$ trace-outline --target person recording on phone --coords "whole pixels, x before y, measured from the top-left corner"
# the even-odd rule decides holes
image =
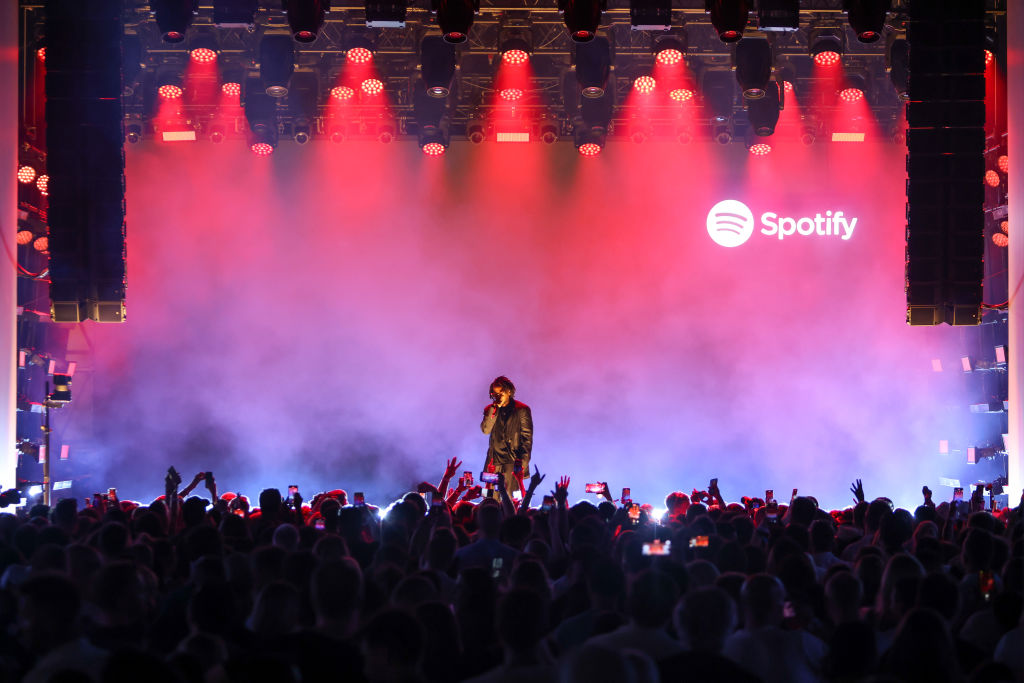
[[[516,473],[517,468],[523,477],[528,474],[533,441],[533,426],[531,409],[526,405],[514,399],[516,389],[514,385],[507,377],[499,376],[491,383],[489,391],[492,402],[484,409],[484,415],[481,427],[483,433],[489,435],[489,443],[485,466],[493,466],[495,472],[500,473],[504,478],[506,491],[510,494],[519,489]]]

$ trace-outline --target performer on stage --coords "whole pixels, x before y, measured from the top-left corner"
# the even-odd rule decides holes
[[[506,489],[510,495],[519,488],[514,469],[519,466],[524,477],[529,476],[529,464],[532,450],[533,428],[531,409],[526,405],[514,399],[515,387],[509,379],[501,375],[490,384],[490,396],[493,402],[485,408],[481,428],[484,434],[490,434],[489,444],[485,466],[493,465],[495,471],[503,475]]]

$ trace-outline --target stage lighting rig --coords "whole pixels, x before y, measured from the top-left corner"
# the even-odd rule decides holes
[[[762,31],[785,32],[795,31],[799,29],[799,0],[759,0],[757,4],[758,27]]]
[[[271,153],[278,143],[277,100],[265,92],[258,79],[250,78],[246,83],[244,103],[245,116],[249,126],[248,143],[251,149],[258,154]]]
[[[832,66],[839,63],[844,52],[844,35],[841,29],[837,27],[825,27],[812,30],[808,39],[809,54],[817,66]]]
[[[743,97],[749,100],[756,100],[764,97],[772,72],[772,49],[767,39],[763,38],[744,38],[737,43],[735,52],[736,78],[741,88]]]
[[[422,78],[427,95],[434,98],[444,99],[448,97],[455,77],[457,56],[454,45],[437,35],[428,35],[423,38],[420,47],[421,71]]]
[[[766,85],[763,97],[748,102],[747,114],[754,134],[759,137],[765,137],[773,135],[780,116],[784,94],[776,81],[771,81]]]
[[[454,44],[464,43],[468,38],[469,31],[473,24],[475,15],[480,9],[479,0],[432,0],[432,8],[437,17],[438,25],[442,32],[442,36],[445,41]]]
[[[687,37],[685,33],[680,33],[674,35],[662,36],[655,39],[653,49],[655,61],[662,66],[672,66],[681,65],[686,55],[686,39]]]
[[[577,43],[584,43],[592,41],[595,37],[601,21],[601,15],[606,9],[606,0],[558,0],[558,7],[563,16],[563,20],[572,40]]]
[[[260,78],[267,95],[277,98],[285,97],[288,93],[288,82],[294,71],[295,53],[291,36],[285,33],[271,33],[267,32],[262,38],[259,45],[259,66]]]
[[[185,40],[186,34],[198,10],[198,0],[151,0],[150,7],[154,14],[159,31],[164,42],[173,44],[180,43]]]
[[[258,0],[212,0],[214,25],[224,28],[247,28],[253,26],[258,6]]]
[[[510,66],[526,65],[529,61],[532,49],[527,39],[523,37],[522,33],[517,30],[514,34],[510,33],[501,41],[499,50],[502,64]]]
[[[207,27],[197,27],[188,42],[188,48],[192,61],[201,64],[212,62],[217,60],[220,50],[215,34]]]
[[[600,98],[585,99],[581,102],[578,115],[574,120],[574,145],[582,156],[595,156],[604,148],[612,115],[613,93],[610,91]]]
[[[706,0],[706,10],[710,16],[710,20],[718,35],[720,40],[725,43],[733,43],[741,40],[749,18],[749,6],[747,0]]]
[[[600,98],[604,96],[610,72],[612,58],[609,41],[603,37],[597,37],[592,41],[575,44],[575,74],[583,97],[587,99]]]
[[[407,13],[407,0],[365,0],[366,26],[372,28],[405,28]]]
[[[293,118],[292,135],[295,142],[299,144],[305,144],[310,140],[313,134],[313,122],[317,116],[319,96],[319,79],[314,71],[298,71],[291,77],[288,101],[289,112]]]
[[[671,29],[672,14],[671,16],[672,4],[671,0],[629,0],[631,30],[667,31]]]
[[[329,0],[283,0],[284,7],[292,36],[297,43],[311,43],[315,41],[320,30],[324,23],[326,13],[329,8]]]
[[[880,39],[884,29],[887,14],[891,7],[891,0],[844,0],[843,8],[846,13],[849,25],[853,29],[861,43],[874,43]]]
[[[413,112],[417,127],[417,137],[420,148],[429,156],[438,156],[443,154],[450,144],[450,123],[447,100],[429,96],[423,84],[419,82],[415,87],[413,98]]]

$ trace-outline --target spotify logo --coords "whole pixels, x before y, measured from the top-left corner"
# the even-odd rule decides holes
[[[734,247],[742,245],[751,237],[754,227],[754,219],[751,211],[745,204],[736,200],[723,200],[712,207],[707,217],[707,230],[712,239],[718,244],[725,247]]]

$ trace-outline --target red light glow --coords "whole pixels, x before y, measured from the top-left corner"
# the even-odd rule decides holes
[[[651,94],[656,88],[656,80],[651,76],[645,76],[641,76],[635,79],[634,84],[634,88],[638,93],[645,94]]]
[[[984,180],[987,185],[991,187],[999,187],[1001,180],[997,172],[993,170],[988,170],[985,174]]]
[[[44,196],[48,196],[48,175],[43,174],[39,176],[36,181],[36,185],[39,192]]]
[[[994,60],[994,54],[992,51],[985,49],[985,66],[988,67]]]
[[[788,94],[794,92],[794,86],[792,82],[788,81],[783,81],[784,92]]]
[[[338,86],[331,89],[331,94],[332,98],[342,101],[346,101],[352,99],[356,92],[351,88],[347,86]]]
[[[24,246],[29,244],[33,242],[34,237],[34,233],[28,230],[20,230],[16,236],[17,244]]]
[[[578,148],[579,153],[583,156],[588,157],[592,157],[598,155],[602,150],[601,146],[595,143],[585,143]]]
[[[39,47],[36,52],[37,57],[40,61],[45,62],[45,57],[46,47]]]
[[[517,49],[512,49],[504,52],[502,58],[503,63],[507,65],[521,65],[529,61],[529,56],[525,51]]]
[[[209,48],[198,48],[191,51],[191,56],[192,60],[198,63],[205,64],[215,62],[217,58],[217,53],[213,50]]]
[[[373,58],[373,53],[368,49],[364,47],[351,48],[347,53],[346,58],[349,63],[356,64],[362,64],[369,63]]]
[[[839,63],[841,59],[841,57],[839,53],[832,51],[824,51],[814,55],[814,62],[819,66],[833,66]]]
[[[1006,247],[1008,244],[1008,236],[1002,233],[996,233],[992,235],[992,239],[993,243],[1000,247]]]
[[[771,145],[766,143],[754,143],[749,149],[750,154],[756,156],[763,156],[769,154],[772,150]]]
[[[384,84],[378,79],[371,78],[363,81],[361,85],[361,88],[364,93],[368,95],[377,95],[384,91]]]
[[[222,84],[221,89],[222,94],[231,97],[240,97],[241,84],[236,82],[226,82]]]
[[[33,245],[36,250],[42,252],[46,252],[48,249],[48,237],[44,236],[36,239]]]
[[[274,150],[270,144],[261,142],[252,145],[250,149],[256,156],[265,157],[270,156]]]
[[[673,101],[680,102],[686,102],[692,100],[694,96],[694,92],[691,90],[683,88],[678,88],[670,91],[669,96]]]
[[[443,156],[445,153],[445,147],[441,143],[433,142],[423,144],[422,150],[425,155],[435,157]]]
[[[854,88],[845,88],[839,92],[839,99],[845,102],[856,102],[862,100],[864,97],[864,93],[860,89]]]
[[[182,88],[176,85],[163,85],[158,88],[158,93],[161,98],[166,100],[177,99],[181,98],[183,93]]]
[[[522,90],[518,88],[505,88],[500,91],[499,96],[503,99],[510,102],[515,102],[521,100],[524,94]]]
[[[1000,224],[1000,230],[1004,233],[1008,233],[1008,222],[1007,220],[1003,220]]]
[[[28,165],[20,166],[17,172],[17,178],[20,183],[25,184],[31,183],[36,177],[36,172],[34,168]]]
[[[673,48],[670,48],[659,51],[656,57],[657,62],[663,65],[670,66],[675,65],[681,62],[683,58],[683,54],[678,50]]]
[[[1005,174],[1008,173],[1008,155],[1000,155],[997,160],[997,164],[1000,171]]]

